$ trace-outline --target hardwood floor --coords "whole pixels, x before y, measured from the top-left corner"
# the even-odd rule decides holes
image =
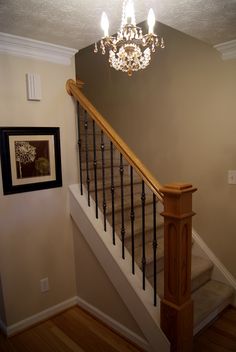
[[[0,351],[3,352],[138,352],[143,351],[122,338],[78,307],[74,307],[54,317],[49,320],[19,334],[7,339],[0,333]],[[228,308],[224,312],[213,324],[194,338],[194,352],[236,352],[236,309],[232,308]]]
[[[0,333],[0,351],[3,352],[85,352],[138,352],[142,351],[115,333],[103,324],[92,317],[83,310],[78,307],[74,307],[54,317],[49,320],[19,334],[7,339],[2,335]]]
[[[213,324],[201,333],[197,335],[194,339],[194,352],[225,352],[232,351],[236,352],[236,309],[229,306],[223,313]]]

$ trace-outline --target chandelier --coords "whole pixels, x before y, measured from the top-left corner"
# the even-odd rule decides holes
[[[124,0],[123,7],[121,25],[120,29],[115,36],[109,36],[109,23],[108,18],[105,12],[102,13],[101,22],[101,26],[104,32],[104,35],[100,42],[100,48],[103,55],[105,55],[107,48],[109,51],[109,60],[110,66],[117,70],[126,71],[130,77],[133,72],[141,69],[145,69],[149,64],[151,59],[151,52],[155,52],[157,47],[164,48],[164,39],[154,33],[155,16],[152,8],[149,11],[147,20],[148,24],[148,34],[143,35],[141,28],[136,26],[135,16],[133,2],[132,0]],[[98,53],[98,48],[97,43],[95,43],[94,53]]]

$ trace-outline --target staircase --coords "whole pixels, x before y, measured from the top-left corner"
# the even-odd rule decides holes
[[[100,125],[96,124],[93,119],[95,110],[82,94],[74,82],[69,80],[67,84],[67,91],[79,101],[78,108],[79,152],[81,194],[87,197],[88,207],[93,200],[95,207],[94,217],[98,218],[100,212],[103,218],[104,232],[109,223],[113,234],[112,243],[116,245],[115,235],[118,235],[122,244],[121,256],[125,260],[127,252],[132,259],[132,271],[134,275],[137,265],[142,272],[142,285],[145,290],[147,279],[153,288],[153,304],[157,305],[157,297],[171,309],[168,300],[168,284],[164,283],[168,276],[164,280],[164,263],[167,258],[164,236],[171,236],[167,225],[164,229],[164,223],[169,216],[165,203],[165,191],[158,183],[154,183],[152,175],[146,173],[144,178],[140,171],[139,160],[135,159],[135,163],[131,162],[132,155],[128,152],[122,154],[119,148],[120,139],[116,145],[107,131],[102,119]],[[194,310],[193,315],[193,326],[192,330],[196,333],[212,320],[233,300],[234,290],[228,285],[212,279],[213,264],[210,260],[198,255],[191,254],[191,290]],[[190,351],[191,337],[186,345],[183,341],[178,344],[171,340],[175,338],[167,322],[162,323],[163,329],[170,340],[172,351]],[[184,193],[188,187],[183,185],[183,188],[170,189],[166,191],[167,195],[172,192],[172,196],[180,190]],[[169,310],[167,314],[162,313],[164,320],[168,320]],[[181,302],[181,297],[179,306],[182,307],[189,299]],[[191,303],[187,311],[191,314]],[[167,295],[165,298],[164,285],[166,289]],[[191,328],[191,319],[187,318]],[[164,195],[164,208],[163,205],[163,193]],[[194,214],[190,213],[189,219]],[[182,221],[180,216],[178,221]],[[186,268],[186,278],[188,272]]]

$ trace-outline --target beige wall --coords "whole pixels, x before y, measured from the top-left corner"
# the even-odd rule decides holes
[[[94,104],[104,115],[154,174],[160,182],[184,181],[189,182],[198,187],[198,191],[194,196],[194,210],[198,213],[194,220],[194,227],[235,278],[236,276],[235,237],[236,231],[236,186],[227,185],[227,170],[236,169],[236,121],[235,117],[236,105],[236,60],[223,62],[216,51],[208,45],[163,25],[159,25],[157,30],[165,36],[166,48],[162,51],[154,55],[150,67],[142,72],[135,73],[131,78],[124,74],[110,69],[105,57],[100,54],[94,55],[92,46],[79,52],[77,56],[77,69],[79,77],[85,82],[84,91]]]
[[[15,323],[76,295],[72,229],[67,200],[67,185],[77,181],[77,171],[75,113],[71,98],[65,93],[65,83],[67,79],[74,76],[74,64],[66,66],[28,59],[18,58],[2,54],[0,58],[0,126],[43,126],[60,127],[63,187],[45,190],[3,196],[2,185],[2,180],[0,176],[0,270],[7,325]],[[41,102],[30,102],[26,100],[25,72],[37,72],[41,75],[43,97]],[[40,291],[40,279],[49,277],[50,291],[42,295]]]
[[[74,106],[71,97],[65,92],[65,83],[67,79],[75,76],[74,65],[66,66],[0,54],[0,126],[60,126],[63,187],[59,188],[3,196],[2,185],[2,180],[0,176],[0,320],[9,325],[16,323],[30,316],[72,297],[79,295],[83,299],[122,324],[142,336],[141,332],[114,288],[78,230],[73,224],[69,214],[68,193],[68,185],[78,181],[76,122]],[[25,79],[25,72],[38,72],[41,77],[43,98],[41,102],[30,102],[26,100]],[[49,278],[50,291],[41,295],[39,280],[45,277]]]
[[[0,279],[0,319],[5,326],[6,322],[6,319],[5,308],[3,294],[2,287],[1,276]]]
[[[143,337],[143,335],[134,319],[123,302],[103,269],[94,255],[86,241],[75,224],[73,224],[74,230],[75,260],[76,264],[77,290],[78,296],[89,304],[95,307],[105,314],[137,334]]]

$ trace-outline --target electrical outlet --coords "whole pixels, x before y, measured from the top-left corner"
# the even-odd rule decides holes
[[[40,280],[40,289],[42,293],[47,292],[49,289],[49,283],[48,278],[44,278]]]
[[[236,184],[236,170],[228,170],[228,184]]]

